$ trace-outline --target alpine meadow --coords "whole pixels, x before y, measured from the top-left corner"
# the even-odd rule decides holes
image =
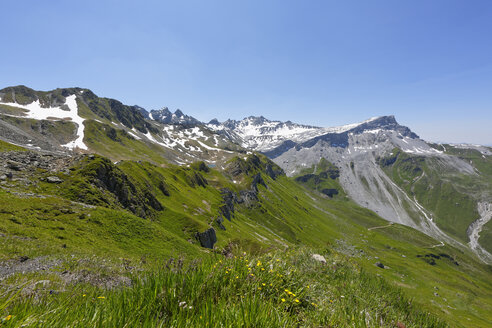
[[[492,116],[490,96],[492,48],[487,40],[492,30],[492,6],[486,1],[374,1],[252,2],[148,1],[28,2],[3,5],[3,42],[0,95],[0,327],[397,327],[492,327]]]

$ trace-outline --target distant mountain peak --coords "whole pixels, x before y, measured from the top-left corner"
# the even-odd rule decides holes
[[[154,120],[165,124],[169,124],[192,125],[197,125],[202,123],[191,116],[185,115],[179,108],[173,113],[166,107],[164,107],[159,110],[151,110],[149,117]]]

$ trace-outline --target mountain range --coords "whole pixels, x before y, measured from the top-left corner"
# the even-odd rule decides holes
[[[394,116],[374,117],[360,122],[337,127],[318,127],[251,116],[240,120],[202,122],[177,110],[173,113],[167,108],[148,111],[141,107],[125,105],[117,100],[100,97],[85,88],[66,88],[49,91],[36,91],[24,86],[0,89],[0,138],[5,149],[1,170],[5,203],[18,195],[36,195],[40,200],[52,195],[70,203],[98,207],[78,208],[69,211],[93,211],[103,227],[109,223],[100,218],[103,208],[124,212],[123,216],[145,218],[145,229],[154,229],[169,244],[190,253],[200,252],[200,247],[213,249],[220,246],[226,251],[233,243],[252,249],[304,244],[326,246],[325,235],[342,252],[354,256],[357,248],[371,256],[361,256],[369,262],[392,249],[399,255],[388,255],[390,266],[399,267],[398,271],[387,274],[388,278],[413,286],[404,276],[418,277],[420,269],[400,268],[404,249],[414,255],[414,259],[434,265],[437,258],[451,260],[445,267],[451,278],[460,275],[480,276],[478,285],[488,280],[492,256],[492,147],[462,144],[440,144],[424,141],[408,127],[400,125]],[[466,306],[456,301],[453,312],[440,303],[438,312],[449,318],[459,317]],[[410,287],[412,296],[423,292],[420,287]],[[433,279],[443,272],[424,271]],[[476,323],[485,327],[490,318]],[[447,292],[458,298],[451,286]],[[9,222],[2,231],[12,229]],[[491,290],[488,285],[484,290],[489,294]]]

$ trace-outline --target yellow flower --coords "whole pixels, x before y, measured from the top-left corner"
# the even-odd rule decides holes
[[[266,269],[262,268],[261,267],[261,271],[264,271]]]
[[[285,299],[283,298],[280,300],[283,302],[285,302]]]
[[[310,287],[308,284],[307,286],[308,290]]]
[[[237,279],[240,277],[236,276],[236,280]]]
[[[5,321],[9,321],[12,317],[12,315],[7,315],[9,316],[5,317]]]
[[[260,290],[263,288],[259,287],[257,288]]]
[[[299,303],[299,300],[297,299],[294,300],[296,301],[294,302]]]
[[[261,284],[264,286],[266,286],[266,284],[264,283]]]
[[[279,259],[275,260],[278,262],[281,260]]]
[[[314,306],[317,307],[317,304],[313,303],[310,303]]]
[[[105,296],[98,296],[100,297],[96,297],[99,299],[105,299]]]
[[[285,292],[289,293],[291,292],[287,289],[285,289]]]
[[[261,261],[258,261],[257,264],[257,266],[261,266]]]

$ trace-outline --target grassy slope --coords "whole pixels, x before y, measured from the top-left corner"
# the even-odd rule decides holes
[[[21,151],[25,150],[25,148],[6,142],[2,140],[0,140],[0,152],[13,151]]]
[[[46,326],[55,327],[73,326],[78,327],[240,327],[312,327],[316,326],[359,327],[375,326],[392,327],[401,322],[408,327],[446,327],[444,323],[409,300],[403,293],[380,278],[366,272],[355,263],[351,263],[338,253],[330,253],[326,257],[331,265],[323,265],[312,259],[310,250],[297,249],[286,252],[274,252],[257,257],[237,255],[229,259],[221,257],[208,258],[204,262],[183,267],[179,262],[170,264],[157,273],[135,279],[133,287],[113,292],[103,291],[82,285],[70,292],[57,295],[45,295],[35,303],[28,299],[13,302],[10,308],[12,314],[5,326],[16,326],[28,322],[43,322]]]
[[[318,164],[314,165],[313,164],[310,168],[306,168],[300,171],[300,173],[295,177],[297,182],[299,182],[305,185],[311,189],[322,193],[327,190],[336,190],[338,194],[334,195],[330,195],[330,197],[345,197],[346,195],[338,180],[339,174],[339,169],[331,163],[324,158],[321,158]]]
[[[393,154],[381,161],[383,167],[388,175],[412,197],[416,197],[419,203],[432,212],[435,221],[440,228],[466,243],[468,239],[466,232],[469,225],[478,218],[477,205],[477,199],[483,197],[484,192],[491,192],[492,181],[489,181],[488,172],[484,177],[458,173],[444,167],[438,158],[410,155],[394,149]]]
[[[445,145],[447,153],[457,156],[472,163],[477,170],[479,175],[479,179],[477,179],[472,182],[478,190],[484,193],[483,199],[488,200],[492,199],[492,191],[490,187],[492,184],[492,156],[486,156],[475,150],[469,149],[461,149],[453,147],[449,145]],[[492,253],[492,221],[489,221],[489,223],[485,225],[480,235],[479,241],[480,245],[490,252]],[[487,191],[485,194],[484,190]]]
[[[115,161],[122,160],[142,160],[157,163],[166,163],[166,152],[162,147],[136,139],[131,136],[122,129],[117,127],[111,126],[110,124],[100,123],[93,120],[88,120],[84,123],[86,128],[84,142],[94,151]]]
[[[385,221],[371,212],[343,199],[326,200],[323,196],[301,187],[291,179],[281,176],[274,180],[263,174],[267,187],[259,186],[259,202],[251,206],[237,205],[233,221],[224,221],[225,231],[218,229],[215,222],[221,200],[219,188],[224,187],[234,190],[248,188],[251,177],[245,174],[236,179],[239,183],[235,184],[226,176],[214,170],[207,172],[175,166],[160,167],[144,162],[124,161],[117,166],[130,177],[133,183],[152,192],[164,207],[153,219],[142,219],[117,206],[89,208],[61,198],[63,186],[50,184],[39,180],[36,187],[14,186],[15,190],[55,195],[44,198],[23,198],[4,191],[0,192],[0,230],[5,236],[0,251],[4,259],[26,255],[30,257],[49,255],[68,260],[71,254],[83,259],[91,254],[121,266],[122,257],[146,271],[151,271],[167,256],[209,257],[208,251],[200,248],[194,236],[195,232],[205,230],[211,222],[215,227],[218,237],[217,249],[226,249],[234,246],[252,253],[261,253],[270,248],[300,245],[317,248],[323,254],[338,254],[341,265],[356,265],[366,269],[370,277],[366,286],[364,282],[357,288],[373,290],[374,274],[379,274],[388,280],[396,294],[400,288],[424,309],[449,322],[485,327],[491,322],[492,304],[490,268],[482,265],[469,256],[449,247],[425,249],[438,242],[412,229],[400,225],[371,230],[366,228],[388,225]],[[446,254],[458,262],[459,266],[442,256],[433,266],[417,255]],[[269,310],[277,306],[278,298],[259,298],[250,293],[247,301],[267,302]],[[193,185],[191,177],[198,172],[208,180],[207,186]],[[47,305],[55,308],[68,300],[62,298]],[[354,282],[354,278],[338,281],[344,288]],[[226,297],[210,301],[228,304],[232,299]],[[390,268],[383,270],[373,265],[378,260]],[[89,270],[79,262],[71,270]],[[334,316],[342,322],[351,316],[353,309],[349,309],[344,320]],[[228,311],[208,315],[210,320],[221,313],[225,316]],[[364,299],[367,295],[359,295],[351,300]],[[31,311],[44,311],[43,305]],[[318,283],[330,286],[330,280]],[[70,180],[70,175],[61,175],[63,179]],[[138,296],[139,290],[127,291]],[[83,304],[84,300],[76,299],[77,304]],[[162,181],[167,193],[162,192]],[[115,294],[115,303],[121,297]],[[328,302],[327,298],[319,297],[324,302]],[[362,318],[358,317],[357,322],[362,324]]]

